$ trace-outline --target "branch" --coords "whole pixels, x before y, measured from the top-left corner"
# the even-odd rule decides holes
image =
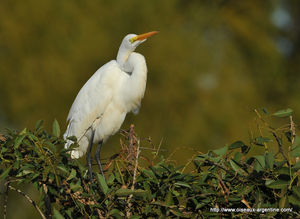
[[[138,144],[137,149],[136,158],[134,159],[136,159],[134,171],[133,180],[131,188],[132,192],[134,189],[134,187],[136,182],[136,178],[138,166],[138,160],[140,152],[140,142],[141,141],[137,140],[137,146]],[[131,194],[128,199],[127,202],[128,206],[126,215],[128,218],[132,215],[131,214],[130,210],[132,205],[131,200],[133,196],[133,194]]]
[[[290,166],[289,161],[285,154],[284,153],[282,146],[282,144],[280,140],[275,132],[271,131],[271,132],[275,138],[277,142],[279,151],[278,152],[279,154],[280,152],[286,161],[288,165],[289,166]]]
[[[20,190],[10,185],[8,185],[8,188],[17,192],[26,198],[36,209],[40,214],[43,219],[47,219],[46,218],[40,209],[36,204],[30,197]]]
[[[7,217],[7,211],[8,197],[8,191],[9,189],[8,188],[9,182],[7,182],[5,194],[4,201],[3,214],[3,218],[6,219]]]

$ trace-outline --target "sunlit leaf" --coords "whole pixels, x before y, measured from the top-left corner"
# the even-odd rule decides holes
[[[298,136],[296,136],[294,142],[293,146],[291,148],[290,155],[294,157],[299,157],[300,155],[300,137]]]
[[[184,187],[191,188],[191,186],[185,182],[179,182],[181,181],[174,183],[174,185]]]
[[[70,174],[66,180],[67,181],[68,181],[72,179],[76,176],[76,170],[74,169],[72,169]]]
[[[221,147],[223,148],[213,150],[214,153],[220,156],[222,156],[227,152],[228,148],[228,146],[224,146],[226,147]]]
[[[287,117],[291,115],[293,111],[292,109],[288,108],[286,109],[280,110],[272,114],[273,116],[278,117]]]
[[[53,214],[54,218],[59,219],[64,219],[64,218],[58,210],[54,207],[53,210]]]
[[[97,180],[99,185],[101,189],[104,194],[107,194],[109,190],[108,187],[107,183],[106,183],[105,179],[102,175],[102,174],[97,173]]]
[[[273,169],[274,161],[275,159],[274,154],[273,152],[269,152],[265,154],[265,158],[266,166],[271,169]]]
[[[52,126],[52,132],[55,137],[59,137],[60,135],[60,127],[58,121],[55,119]]]
[[[265,144],[266,143],[271,141],[271,139],[266,137],[258,137],[254,139],[254,143],[259,146],[264,146]]]

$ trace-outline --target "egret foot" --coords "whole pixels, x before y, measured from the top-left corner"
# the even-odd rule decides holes
[[[96,161],[98,165],[98,167],[101,173],[104,178],[105,180],[105,178],[101,164],[100,159],[100,152],[103,141],[100,141],[96,149],[96,151],[95,155]]]

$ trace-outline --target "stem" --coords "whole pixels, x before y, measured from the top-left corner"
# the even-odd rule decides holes
[[[278,152],[282,154],[282,155],[286,161],[288,165],[289,167],[290,165],[290,164],[288,159],[284,153],[282,146],[282,144],[279,139],[276,133],[272,131],[271,132],[275,138],[277,142],[279,151]]]
[[[43,219],[46,219],[45,215],[44,215],[40,209],[36,204],[30,197],[20,190],[10,185],[8,185],[8,188],[17,192],[26,198],[36,209],[40,214]]]
[[[135,164],[134,171],[133,180],[131,188],[132,192],[134,189],[134,187],[136,182],[136,178],[138,166],[138,160],[140,152],[140,142],[141,141],[137,140],[137,151],[135,159]],[[131,200],[133,196],[133,194],[131,194],[128,199],[127,202],[128,206],[126,215],[128,218],[132,215],[131,214],[130,210],[132,205]]]

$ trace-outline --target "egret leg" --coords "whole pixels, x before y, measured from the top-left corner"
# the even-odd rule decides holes
[[[88,167],[88,172],[90,177],[90,181],[92,181],[93,178],[92,173],[92,159],[91,154],[92,148],[94,137],[94,131],[92,131],[92,135],[90,140],[87,152],[87,156],[86,159]]]
[[[96,149],[95,157],[100,171],[103,177],[104,177],[104,175],[100,160],[100,151],[103,141],[100,141]]]

